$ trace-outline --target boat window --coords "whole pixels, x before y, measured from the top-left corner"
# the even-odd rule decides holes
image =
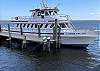
[[[63,23],[59,23],[60,27],[62,28],[66,28],[66,25]]]
[[[53,22],[50,27],[51,28],[53,28],[54,24]]]
[[[41,18],[44,19],[44,11],[41,11]]]
[[[44,14],[44,11],[41,11],[42,14]]]
[[[45,14],[47,17],[49,15],[47,11],[46,10]]]
[[[25,24],[22,26],[25,27],[27,25]]]
[[[30,25],[29,23],[27,26],[27,29]]]
[[[57,28],[60,28],[60,25],[58,23]]]
[[[57,14],[57,11],[54,11],[55,14]]]
[[[47,25],[46,23],[45,28],[47,28],[48,24]]]
[[[69,23],[65,23],[68,28],[70,28],[68,24]]]
[[[41,15],[41,18],[44,19],[44,15]]]
[[[41,11],[40,13],[39,11],[37,16],[41,16]]]
[[[19,25],[18,23],[16,27],[19,27]]]
[[[51,12],[51,15],[53,15],[53,12]]]
[[[15,20],[18,20],[20,18],[16,17],[15,16]]]
[[[33,18],[35,16],[35,12],[32,12]]]
[[[35,24],[35,28],[39,27],[37,26],[39,25]]]
[[[53,28],[54,24],[51,24],[50,28]],[[57,28],[62,27],[59,25],[57,25]]]
[[[31,29],[34,25],[33,23],[31,26]]]
[[[53,11],[49,11],[50,16],[51,14],[51,12]]]
[[[62,27],[62,25],[63,24],[59,23],[60,27]]]
[[[54,11],[53,10],[53,15],[55,15]]]
[[[62,28],[66,28],[66,26],[63,22],[62,27]]]
[[[42,25],[41,23],[40,28],[42,28],[43,24]]]

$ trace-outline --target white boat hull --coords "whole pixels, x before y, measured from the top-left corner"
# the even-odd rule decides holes
[[[99,39],[98,38],[98,35],[87,36],[83,36],[79,35],[80,36],[61,36],[61,37],[60,41],[61,39],[60,43],[61,45],[70,46],[82,47],[86,47],[90,44],[94,44],[95,40]],[[52,37],[51,36],[51,38],[52,38]]]
[[[96,35],[94,36],[75,36],[71,37],[65,36],[61,37],[61,42],[59,42],[63,45],[70,46],[74,47],[72,46],[79,47],[86,47],[90,44],[94,44],[95,40],[99,39],[98,38],[98,36]]]
[[[62,44],[62,45],[80,46],[80,47],[87,47],[89,44],[93,44],[96,39],[98,39],[98,33],[94,31],[89,31],[89,30],[78,30],[78,31],[72,31],[72,30],[71,31],[69,30],[69,32],[63,32],[63,30],[61,30],[62,33],[65,33],[63,35],[61,35],[61,39],[60,39],[61,41],[60,41],[60,44]],[[42,38],[46,36],[46,37],[51,37],[51,39],[53,39],[53,33],[52,33],[52,29],[50,30],[50,29],[44,29],[45,30],[41,29],[41,38]],[[33,34],[36,35],[38,37],[38,32],[37,29],[36,30],[33,30],[30,32],[30,30],[28,30],[26,31],[26,30],[24,32],[28,32],[26,34]],[[12,31],[16,31],[17,30],[17,31],[20,31],[20,29],[18,30],[18,29],[15,29],[16,28],[12,29]],[[47,34],[47,32],[52,33],[52,34]],[[36,33],[33,33],[33,32],[36,32]],[[46,33],[45,35],[44,33]],[[36,34],[37,33],[37,34]],[[70,34],[71,33],[71,34]],[[74,34],[73,34],[74,33]]]
[[[93,44],[94,40],[96,40],[97,37],[96,36],[94,37],[82,36],[75,37],[77,36],[73,37],[69,37],[65,36],[67,37],[61,37],[61,44],[67,44],[65,45],[70,44],[76,44],[74,45],[81,44],[79,45],[84,44]]]

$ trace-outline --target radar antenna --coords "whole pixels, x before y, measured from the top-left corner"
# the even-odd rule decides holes
[[[42,0],[42,4],[41,2],[42,7],[46,8],[47,6],[47,1],[49,0]]]

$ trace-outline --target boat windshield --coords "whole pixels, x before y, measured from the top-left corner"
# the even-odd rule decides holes
[[[50,15],[49,14],[46,10],[45,15],[46,16]]]

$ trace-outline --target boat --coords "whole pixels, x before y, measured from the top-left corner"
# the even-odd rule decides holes
[[[14,26],[18,29],[11,29],[14,31],[18,32],[19,30],[20,25],[22,25],[23,29],[23,32],[27,34],[36,34],[38,37],[37,33],[38,35],[38,25],[39,23],[40,27],[41,32],[40,30],[41,37],[43,37],[47,36],[51,38],[52,40],[53,38],[53,29],[55,21],[56,18],[58,23],[57,26],[58,27],[62,28],[61,29],[60,34],[60,43],[61,45],[72,46],[87,47],[88,45],[93,43],[95,39],[96,40],[98,36],[98,35],[96,31],[92,29],[93,30],[89,29],[76,29],[69,15],[65,15],[59,14],[60,9],[59,11],[58,7],[50,7],[46,4],[48,3],[42,2],[42,6],[41,8],[37,8],[29,11],[32,13],[31,16],[21,16],[13,17],[11,18],[12,22],[16,23],[18,24],[14,24],[17,26]],[[20,24],[21,23],[23,24]]]

